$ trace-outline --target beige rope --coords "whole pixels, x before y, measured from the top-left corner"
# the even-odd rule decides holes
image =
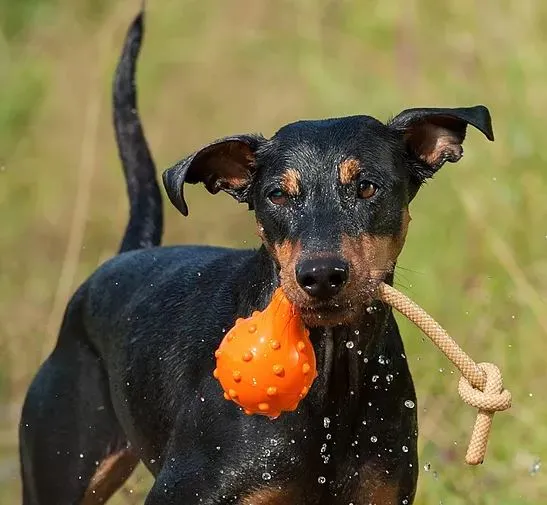
[[[378,287],[381,300],[393,307],[406,317],[422,330],[460,371],[463,375],[460,379],[458,390],[463,401],[479,410],[465,459],[466,463],[473,465],[481,464],[484,459],[494,412],[509,409],[511,405],[511,394],[503,388],[503,383],[500,370],[492,363],[475,363],[458,345],[439,324],[420,307],[406,296],[387,284],[383,283]]]

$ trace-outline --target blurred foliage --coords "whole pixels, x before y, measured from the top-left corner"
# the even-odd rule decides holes
[[[547,457],[547,406],[543,398],[546,385],[547,317],[545,302],[547,287],[546,153],[543,149],[545,109],[547,3],[531,0],[429,0],[385,1],[280,0],[276,2],[192,0],[156,0],[150,3],[147,34],[139,68],[140,101],[145,127],[160,169],[211,139],[230,133],[261,130],[268,135],[285,123],[298,118],[367,113],[384,119],[410,106],[459,106],[485,102],[493,114],[496,143],[488,143],[476,132],[469,131],[465,158],[456,165],[447,165],[412,203],[413,221],[397,275],[397,284],[443,323],[475,360],[499,363],[515,399],[512,410],[496,417],[486,463],[477,469],[464,466],[463,456],[474,413],[457,399],[455,372],[421,335],[404,320],[401,324],[419,396],[421,464],[427,467],[421,474],[417,504],[540,504],[547,495],[547,478],[537,462]],[[21,399],[36,369],[52,348],[64,306],[72,291],[95,267],[115,252],[127,215],[127,204],[111,126],[110,81],[125,31],[140,2],[136,0],[0,0],[0,208],[1,212],[0,281],[0,503],[17,503],[19,494],[16,432]],[[257,244],[252,216],[226,196],[211,197],[201,188],[189,188],[190,218],[184,219],[166,203],[166,243],[212,243],[242,247]],[[113,503],[140,503],[151,478],[139,469]]]

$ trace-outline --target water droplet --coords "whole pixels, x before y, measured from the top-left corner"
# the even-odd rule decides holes
[[[541,467],[541,460],[538,458],[537,458],[532,465],[529,472],[531,476],[535,475],[540,471]]]
[[[150,459],[150,463],[153,464],[157,461],[154,459]]]
[[[330,418],[328,417],[324,417],[323,423],[325,428],[329,428],[330,424]]]
[[[332,436],[330,433],[327,433],[326,438],[327,440],[331,440]]]
[[[393,379],[393,375],[392,374],[388,374],[386,377],[386,381],[389,383],[391,383]]]
[[[326,452],[327,448],[327,444],[325,443],[323,444],[322,445],[320,451],[322,453]]]
[[[378,441],[377,437],[373,435],[373,436],[370,437],[370,441],[373,443],[376,443]]]
[[[367,357],[363,358],[363,361],[365,364],[369,362],[367,361],[369,361]]]
[[[361,334],[360,333],[360,332],[357,328],[355,331],[354,329],[354,334],[357,335]]]
[[[381,365],[385,365],[386,364],[386,360],[384,356],[382,355],[381,354],[378,358],[378,363],[383,364]]]
[[[409,503],[407,499],[406,498],[402,500],[402,505],[408,505],[408,503]]]
[[[404,403],[405,407],[411,409],[415,407],[415,405],[414,401],[410,400],[406,400]]]
[[[424,471],[429,472],[431,469],[431,465],[428,461],[426,464],[425,462],[423,469],[424,467]]]
[[[266,472],[265,471],[262,475],[262,479],[266,481],[269,481],[271,478],[272,477],[270,473]]]
[[[350,340],[346,342],[346,346],[348,349],[352,349],[354,346],[354,342]]]
[[[276,439],[271,439],[270,442],[272,446],[277,446],[278,442]]]
[[[402,447],[402,451],[406,453],[407,453],[409,449],[408,448],[407,446],[403,445]]]
[[[82,453],[81,452],[79,456],[82,460],[84,458],[84,454]]]
[[[319,476],[318,479],[318,483],[321,484],[325,484],[326,480],[327,479],[323,476]]]
[[[218,451],[222,448],[220,446],[216,446],[216,450]]]
[[[373,383],[377,382],[377,381],[379,378],[379,376],[377,375],[373,375],[372,377],[372,381]]]

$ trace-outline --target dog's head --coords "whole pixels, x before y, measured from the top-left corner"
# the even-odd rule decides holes
[[[380,281],[392,272],[404,243],[410,218],[408,206],[423,182],[432,176],[446,162],[457,162],[462,156],[467,125],[473,125],[493,141],[490,114],[484,106],[453,109],[411,109],[402,112],[386,124],[366,115],[315,121],[301,121],[284,126],[270,140],[258,135],[239,135],[221,139],[206,146],[166,171],[163,177],[170,201],[186,216],[188,211],[183,194],[183,183],[203,183],[212,194],[223,190],[255,210],[259,234],[279,268],[281,283],[289,299],[299,307],[306,323],[311,326],[331,326],[356,321],[374,295]]]

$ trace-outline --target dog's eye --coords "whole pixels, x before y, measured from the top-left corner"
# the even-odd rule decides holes
[[[288,197],[286,193],[282,190],[278,188],[273,190],[268,194],[268,198],[273,204],[278,205],[283,205],[287,203],[288,199]]]
[[[367,180],[363,180],[358,183],[358,194],[359,198],[365,199],[369,199],[375,195],[378,189],[378,187],[373,183]]]

